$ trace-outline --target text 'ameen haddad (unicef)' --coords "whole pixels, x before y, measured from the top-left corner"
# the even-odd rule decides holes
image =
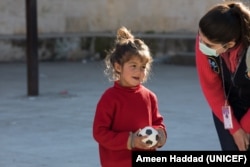
[[[134,167],[147,164],[148,165],[153,164],[157,165],[162,164],[180,164],[185,166],[185,165],[193,163],[196,164],[200,164],[208,166],[223,163],[223,164],[228,163],[229,165],[238,166],[245,166],[250,163],[248,163],[249,153],[234,152],[230,152],[227,154],[224,152],[183,152],[176,152],[178,153],[172,152],[161,152],[155,151],[157,152],[145,153],[140,152],[136,153],[133,153],[133,165]]]

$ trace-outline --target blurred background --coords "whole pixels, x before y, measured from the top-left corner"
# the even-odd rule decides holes
[[[121,26],[125,26],[139,37],[144,39],[150,47],[155,58],[166,60],[177,61],[173,56],[178,56],[182,59],[177,63],[188,64],[193,64],[194,39],[200,17],[213,5],[223,0],[184,0],[127,0],[125,1],[119,0],[37,0],[37,29],[39,37],[38,50],[39,60],[44,61],[60,60],[79,61],[97,60],[105,57],[105,50],[109,49],[115,35],[116,30]],[[1,52],[0,57],[0,62],[21,61],[25,61],[26,55],[25,44],[26,34],[26,13],[25,0],[12,1],[8,0],[0,0],[0,48]],[[249,3],[249,0],[243,0],[244,3]],[[187,61],[186,56],[189,56]]]

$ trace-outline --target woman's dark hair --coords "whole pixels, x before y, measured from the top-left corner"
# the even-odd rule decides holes
[[[224,44],[231,41],[235,41],[237,45],[238,44],[242,42],[243,46],[249,46],[250,42],[250,12],[249,10],[243,3],[239,2],[225,2],[225,3],[217,5],[212,8],[200,19],[199,26],[201,32],[212,42],[217,43]]]

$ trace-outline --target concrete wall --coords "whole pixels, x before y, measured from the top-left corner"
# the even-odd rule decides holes
[[[158,32],[181,31],[195,32],[197,29],[197,24],[199,19],[206,11],[209,7],[223,0],[143,0],[37,0],[38,14],[38,28],[40,33],[53,33],[78,32],[101,31],[113,31],[122,25],[126,26],[135,31],[151,31]],[[0,34],[23,34],[26,32],[25,11],[25,0],[0,0]]]
[[[37,4],[38,26],[39,36],[46,34],[48,38],[39,38],[39,48],[38,52],[40,60],[84,60],[88,58],[95,59],[99,57],[103,57],[103,51],[108,49],[111,43],[110,38],[106,39],[89,39],[85,37],[81,37],[77,34],[92,32],[114,32],[119,26],[125,26],[134,32],[150,32],[156,34],[161,33],[180,32],[188,34],[197,33],[198,22],[201,16],[212,6],[224,0],[37,0]],[[26,43],[25,39],[26,29],[26,13],[25,4],[26,0],[0,0],[0,62],[13,61],[25,61],[26,55]],[[148,38],[148,44],[156,57],[166,57],[166,55],[178,55],[178,53],[186,55],[192,55],[194,42],[194,39],[189,40],[179,39],[164,40],[155,38],[152,40]],[[65,36],[70,33],[74,33],[74,36]],[[61,37],[54,36],[59,33]],[[244,2],[249,3],[249,0],[244,0]]]

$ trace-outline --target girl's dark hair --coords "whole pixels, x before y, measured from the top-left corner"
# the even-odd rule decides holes
[[[140,58],[141,60],[142,61],[147,63],[146,68],[147,73],[144,79],[144,81],[146,81],[148,76],[151,69],[151,65],[153,60],[151,56],[150,51],[147,45],[140,39],[136,39],[130,32],[127,28],[123,27],[122,27],[117,30],[117,34],[115,42],[115,46],[109,51],[105,59],[106,66],[105,73],[107,75],[108,75],[110,80],[115,81],[113,80],[118,80],[120,76],[119,72],[116,71],[114,67],[115,63],[117,63],[123,66],[123,64],[131,59],[131,58],[136,57]]]
[[[231,41],[235,41],[237,45],[238,44],[242,42],[243,46],[249,46],[250,42],[250,12],[249,10],[243,3],[239,2],[225,2],[225,3],[217,5],[212,8],[200,19],[199,26],[201,32],[212,42],[217,43],[224,44]]]

